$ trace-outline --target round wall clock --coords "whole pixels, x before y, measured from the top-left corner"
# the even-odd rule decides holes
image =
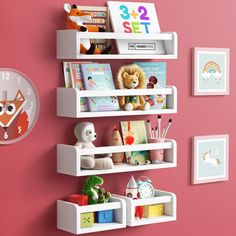
[[[151,180],[149,178],[145,177],[145,180],[144,180],[140,178],[137,182],[138,188],[139,198],[144,199],[146,199],[151,198],[155,196],[155,191],[151,183]]]
[[[12,69],[0,68],[0,144],[8,144],[16,142],[22,139],[28,135],[34,126],[38,117],[39,109],[39,97],[34,85],[32,83],[24,74],[18,71]]]

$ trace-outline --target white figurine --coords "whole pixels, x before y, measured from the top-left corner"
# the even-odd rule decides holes
[[[74,145],[76,146],[80,149],[85,148],[93,148],[95,147],[93,143],[91,142],[95,141],[97,136],[95,130],[93,123],[89,122],[83,122],[78,124],[77,124],[74,129],[74,133],[77,139],[77,143]],[[101,154],[96,156],[100,157],[96,159],[94,155],[84,155],[80,157],[81,159],[81,168],[88,169],[110,169],[114,167],[114,165],[111,158],[110,159],[111,154]]]
[[[132,175],[126,187],[126,189],[125,196],[135,199],[139,198],[138,193],[138,187],[136,182],[133,176]]]

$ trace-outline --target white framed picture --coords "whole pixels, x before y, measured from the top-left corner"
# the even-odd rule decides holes
[[[193,51],[193,95],[197,96],[218,95],[229,95],[229,59],[230,50],[227,48],[194,48]]]
[[[193,149],[192,172],[192,184],[211,183],[209,182],[228,181],[228,173],[229,151],[229,137],[226,133],[222,135],[196,136],[193,139]]]

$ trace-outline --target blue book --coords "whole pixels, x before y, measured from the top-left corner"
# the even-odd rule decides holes
[[[92,63],[88,64],[81,64],[81,66],[83,77],[84,85],[87,91],[88,90],[113,90],[116,88],[115,87],[112,75],[111,70],[110,64],[99,64]],[[120,110],[119,106],[118,99],[115,95],[110,97],[94,97],[88,98],[88,100],[90,111],[111,111]]]
[[[166,88],[166,63],[164,62],[134,62],[134,63],[142,68],[145,74],[146,78],[146,82],[145,87],[149,89],[155,88]],[[166,109],[166,95],[163,95],[160,94],[156,95],[146,95],[145,98],[146,102],[149,102],[151,106],[151,109]]]

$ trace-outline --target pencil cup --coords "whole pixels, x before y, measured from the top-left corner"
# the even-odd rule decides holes
[[[153,164],[161,162],[164,160],[164,149],[158,149],[156,150],[150,150],[150,158]],[[165,139],[148,139],[148,142],[151,143],[161,143],[165,142]]]

